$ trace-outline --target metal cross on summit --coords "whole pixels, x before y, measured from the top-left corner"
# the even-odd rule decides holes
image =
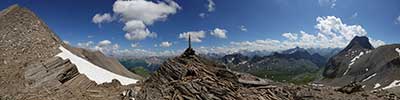
[[[195,55],[195,51],[192,49],[191,44],[191,36],[189,33],[188,38],[188,47],[185,51],[182,56],[191,57],[189,56]]]
[[[191,48],[191,35],[189,33],[188,40],[188,48]]]

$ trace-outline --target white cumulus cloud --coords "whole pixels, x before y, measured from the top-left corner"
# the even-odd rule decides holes
[[[216,28],[210,32],[210,34],[216,37],[221,38],[227,38],[226,34],[228,31],[224,29]]]
[[[215,4],[213,0],[208,0],[208,6],[207,4],[208,12],[212,12],[215,11]]]
[[[111,41],[107,40],[103,40],[99,42],[98,45],[100,47],[107,46],[111,44]]]
[[[289,39],[290,40],[297,40],[298,37],[297,34],[287,33],[283,33],[282,36]]]
[[[400,24],[400,16],[398,16],[395,21],[396,24]]]
[[[188,40],[189,37],[189,33],[191,37],[191,41],[194,42],[202,42],[202,40],[200,39],[205,38],[205,31],[189,31],[191,32],[186,32],[179,34],[179,38],[181,38],[187,40]]]
[[[160,42],[162,43],[158,46],[163,47],[168,47],[172,46],[172,43],[167,41],[163,42]]]
[[[155,37],[156,33],[150,31],[147,27],[157,21],[165,21],[168,16],[176,13],[176,11],[182,8],[175,2],[171,0],[161,1],[156,2],[144,0],[116,0],[113,6],[113,12],[123,18],[119,19],[125,23],[125,25],[123,29],[126,33],[125,36],[128,40],[142,40],[148,37]]]
[[[243,25],[242,25],[239,27],[241,31],[246,32],[248,31],[246,27]]]
[[[92,18],[92,22],[96,24],[100,24],[99,25],[102,23],[111,22],[114,20],[114,16],[113,18],[112,15],[108,13],[103,13],[105,14],[94,14],[96,15]]]
[[[232,42],[228,45],[217,47],[208,47],[200,48],[201,52],[210,53],[231,53],[243,51],[269,51],[271,52],[284,50],[296,47],[309,48],[343,48],[348,45],[349,42],[356,36],[366,36],[367,34],[366,30],[362,26],[358,25],[348,25],[343,23],[341,19],[334,16],[328,16],[324,17],[316,17],[317,24],[315,27],[317,31],[316,33],[308,33],[301,31],[298,33],[283,33],[282,36],[286,38],[282,40],[268,39],[263,39],[252,41],[246,41]],[[373,46],[377,47],[386,43],[381,40],[376,40],[370,37],[370,41]]]

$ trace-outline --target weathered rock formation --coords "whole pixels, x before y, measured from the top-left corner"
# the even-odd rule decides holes
[[[136,79],[140,79],[140,77],[126,71],[116,60],[109,58],[98,52],[95,53],[71,47],[61,41],[47,26],[47,25],[28,9],[14,5],[0,12],[0,95],[0,99],[23,100],[99,100],[122,99],[129,99],[133,97],[133,95],[120,95],[125,91],[129,91],[134,90],[134,85],[123,86],[116,80],[110,83],[98,84],[88,79],[84,74],[80,74],[76,66],[69,59],[64,60],[56,56],[60,52],[59,47],[61,46],[66,47],[71,51],[75,51],[74,53],[103,68],[120,75]]]
[[[364,98],[373,99],[384,99],[389,96],[379,96],[366,92],[361,92],[353,94],[347,94],[336,91],[334,88],[329,87],[299,86],[273,82],[269,80],[266,80],[255,77],[248,74],[242,74],[228,70],[224,65],[220,65],[214,62],[195,55],[185,55],[188,53],[183,53],[183,55],[178,57],[167,60],[150,78],[144,81],[144,83],[139,86],[141,88],[136,98],[142,100],[161,100],[165,99],[170,100],[241,100],[298,100],[309,99],[313,100],[328,99],[366,99]]]

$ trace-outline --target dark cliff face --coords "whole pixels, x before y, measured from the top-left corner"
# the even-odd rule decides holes
[[[369,90],[384,89],[390,90],[389,85],[397,84],[395,80],[399,80],[400,65],[397,60],[400,58],[400,45],[396,44],[388,45],[381,46],[377,48],[373,48],[369,42],[368,37],[355,37],[349,44],[349,45],[338,54],[330,59],[325,70],[323,74],[326,78],[322,81],[328,85],[338,86],[342,86],[354,83],[360,84],[364,90]]]
[[[368,37],[364,36],[355,36],[351,41],[341,52],[344,52],[351,51],[351,49],[374,49],[374,48],[370,43]]]
[[[328,62],[324,71],[323,76],[327,78],[333,78],[343,76],[345,73],[349,64],[350,64],[352,59],[357,56],[359,56],[361,52],[365,53],[366,51],[373,50],[374,48],[370,43],[368,38],[364,36],[355,36],[346,47],[336,55],[330,58]]]

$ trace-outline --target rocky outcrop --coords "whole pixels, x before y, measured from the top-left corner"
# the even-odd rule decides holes
[[[134,85],[123,86],[117,80],[109,83],[98,84],[90,80],[85,75],[80,74],[76,66],[67,59],[65,60],[55,56],[61,52],[59,49],[60,46],[67,47],[72,51],[77,49],[65,44],[49,29],[45,23],[41,20],[32,12],[27,9],[14,5],[0,12],[0,95],[0,99],[33,100],[63,100],[67,99],[72,100],[80,100],[84,99],[95,100],[126,99],[126,100],[132,98],[132,95],[122,95],[120,94],[127,90],[135,90]],[[138,78],[121,69],[120,71],[121,65],[114,59],[108,58],[99,52],[95,53],[86,51],[81,54],[91,62],[95,62],[99,65],[110,71],[124,76]]]
[[[160,100],[164,99],[173,100],[211,100],[209,99],[218,100],[298,100],[309,99],[313,100],[326,99],[341,99],[345,98],[352,99],[384,99],[384,96],[379,97],[368,92],[363,92],[352,94],[344,94],[335,90],[334,88],[328,87],[300,86],[278,83],[258,78],[248,74],[242,74],[228,70],[225,66],[203,58],[196,55],[189,55],[192,57],[187,57],[188,55],[178,57],[167,60],[149,79],[144,81],[144,83],[139,85],[141,88],[136,98],[142,100]]]
[[[358,56],[360,56],[361,52],[365,53],[370,50],[373,50],[374,48],[370,43],[368,38],[364,36],[358,36],[354,37],[346,47],[346,48],[341,51],[336,55],[330,58],[323,73],[323,76],[327,78],[334,78],[343,76],[347,74],[348,72],[349,63],[350,64],[351,64],[354,58]]]
[[[27,63],[33,62],[42,61],[55,56],[59,52],[58,48],[62,42],[41,20],[26,8],[22,8],[16,5],[14,5],[2,11],[0,15],[0,52],[1,50],[0,59],[0,94],[19,94],[18,91],[23,91],[26,82],[27,82],[24,78],[24,67],[29,65]]]

